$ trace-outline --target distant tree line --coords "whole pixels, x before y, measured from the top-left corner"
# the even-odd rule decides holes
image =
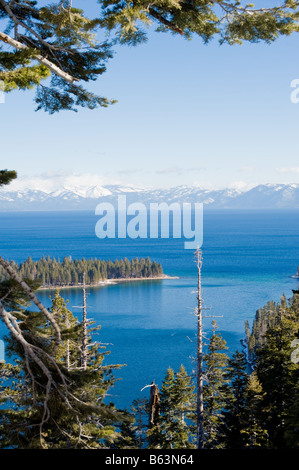
[[[149,257],[145,258],[135,258],[130,261],[126,258],[120,260],[110,261],[106,261],[96,258],[87,260],[85,258],[72,260],[70,257],[64,257],[63,261],[47,256],[35,261],[30,257],[25,261],[19,264],[12,261],[11,265],[18,273],[22,278],[37,281],[44,287],[59,286],[57,287],[78,285],[83,283],[83,276],[85,273],[85,281],[86,285],[94,285],[104,280],[111,279],[145,278],[158,277],[164,273],[161,264],[154,261],[152,262]],[[7,278],[5,271],[0,267],[0,282]]]

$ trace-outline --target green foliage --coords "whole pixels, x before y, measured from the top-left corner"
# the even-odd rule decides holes
[[[266,344],[267,337],[266,335],[267,331],[280,325],[281,319],[281,312],[287,310],[288,310],[286,298],[284,294],[281,298],[280,302],[276,303],[270,300],[264,307],[257,310],[253,323],[251,331],[250,330],[248,322],[245,323],[247,348],[248,352],[248,358],[251,363],[254,364],[256,359],[256,351]],[[290,302],[290,307],[295,317],[299,319],[299,315],[296,311],[297,307],[296,295]]]
[[[1,170],[0,171],[0,188],[2,185],[6,185],[8,184],[17,177],[17,173],[15,171]]]
[[[213,334],[209,341],[207,353],[204,356],[204,362],[205,366],[204,375],[205,382],[204,387],[204,448],[219,448],[223,447],[221,442],[222,424],[224,415],[223,412],[226,406],[227,398],[227,386],[228,380],[225,374],[228,361],[228,357],[225,351],[228,349],[225,341],[216,330],[217,326],[215,321],[213,321]]]
[[[16,281],[12,279],[6,279],[0,283],[0,296],[1,302],[4,306],[10,310],[17,310],[21,307],[23,308],[29,305],[28,300],[28,296]],[[27,284],[32,290],[36,290],[39,286],[39,282],[33,281],[34,280],[24,278],[24,280]]]
[[[259,430],[262,427],[267,436],[268,447],[277,448],[298,445],[296,435],[299,427],[297,402],[298,401],[299,365],[292,361],[292,340],[299,338],[299,295],[295,290],[293,298],[288,301],[284,295],[279,303],[269,302],[264,308],[259,310],[254,321],[251,335],[248,335],[248,349],[254,360],[254,369],[260,389],[258,397],[258,413],[254,413],[255,417],[255,424],[260,423]]]
[[[204,449],[256,449],[260,448],[277,449],[286,447],[293,448],[299,447],[298,435],[299,425],[299,365],[291,360],[293,340],[299,337],[299,292],[294,290],[294,296],[288,302],[284,295],[279,304],[270,301],[265,308],[258,311],[253,327],[256,344],[254,352],[254,370],[251,371],[244,352],[237,351],[229,357],[226,352],[228,348],[220,334],[216,332],[217,325],[213,321],[213,332],[204,355],[204,369],[203,373],[204,385]],[[191,380],[182,366],[179,372],[175,374],[173,369],[169,368],[158,395],[159,399],[156,406],[155,422],[148,425],[147,439],[142,438],[143,447],[162,449],[174,448],[179,449],[195,447],[195,419],[196,399]],[[126,430],[125,435],[133,447],[134,438]],[[136,424],[129,428],[131,434],[136,429]],[[247,334],[251,333],[247,322]]]
[[[272,42],[280,35],[288,35],[298,31],[299,2],[291,0],[283,2],[272,2],[272,7],[267,1],[263,7],[255,7],[254,5],[237,0],[229,0],[225,2],[218,0],[212,0],[208,2],[204,0],[186,0],[182,1],[172,0],[141,0],[137,2],[130,0],[99,0],[103,11],[103,24],[109,31],[114,30],[120,42],[134,45],[147,39],[146,30],[149,25],[154,24],[157,31],[164,32],[170,31],[174,34],[179,34],[188,39],[195,35],[200,36],[206,44],[214,37],[219,37],[220,43],[236,44],[245,41],[255,42],[259,41]]]
[[[295,295],[289,306],[280,305],[277,321],[275,325],[266,331],[264,345],[257,350],[256,368],[255,369],[265,395],[263,401],[263,408],[265,415],[266,426],[272,446],[277,448],[286,446],[285,436],[286,430],[286,419],[293,410],[298,396],[299,366],[291,361],[292,347],[292,341],[299,337],[299,297]]]
[[[111,260],[106,261],[95,258],[88,260],[84,258],[75,260],[65,257],[62,262],[48,256],[34,262],[31,257],[19,265],[13,262],[11,264],[21,277],[37,282],[44,287],[53,287],[70,286],[82,284],[83,280],[83,274],[85,274],[85,279],[86,285],[94,285],[104,280],[111,279],[145,278],[154,277],[160,277],[163,273],[162,266],[154,261],[153,262],[147,257],[146,259],[140,258],[135,258],[130,261],[126,258],[112,262]],[[0,267],[0,281],[5,280],[7,276],[4,270]]]
[[[72,110],[76,111],[78,107],[87,107],[93,109],[98,106],[106,107],[116,101],[99,96],[84,88],[81,83],[96,80],[98,76],[105,72],[107,60],[112,57],[111,46],[107,41],[100,41],[97,35],[98,20],[86,18],[82,9],[74,8],[71,1],[63,1],[55,2],[46,6],[39,6],[39,2],[32,2],[25,0],[19,0],[14,2],[0,1],[0,16],[5,27],[5,34],[13,35],[12,39],[18,42],[21,46],[16,46],[13,52],[3,45],[0,49],[0,78],[4,83],[4,91],[8,92],[17,89],[25,90],[32,88],[37,88],[36,100],[37,104],[37,110],[42,109],[52,114],[61,110]],[[42,62],[40,58],[47,59],[47,63]]]
[[[0,449],[11,448],[12,442],[18,439],[18,424],[21,419],[19,411],[24,405],[24,400],[27,394],[27,388],[26,383],[23,379],[22,369],[19,366],[7,363],[0,363]]]
[[[240,423],[238,426],[241,436],[241,440],[238,441],[241,448],[268,448],[269,446],[268,434],[263,418],[263,401],[265,394],[255,371],[253,371],[248,377],[247,385],[244,394],[244,405],[241,409],[240,418]],[[237,447],[235,443],[231,440],[231,447]],[[232,435],[230,431],[230,437]]]
[[[42,7],[38,1],[20,0],[11,1],[0,0],[0,17],[4,26],[4,34],[11,35],[10,39],[16,41],[13,53],[4,45],[0,49],[0,78],[4,83],[5,92],[17,89],[37,88],[36,102],[38,110],[42,109],[51,113],[63,110],[77,110],[78,106],[93,109],[99,106],[106,107],[115,102],[85,89],[81,83],[96,80],[106,69],[106,62],[112,57],[112,42],[133,45],[147,40],[147,29],[153,24],[159,32],[171,32],[189,39],[193,36],[200,36],[205,44],[215,37],[219,38],[220,43],[239,44],[245,41],[253,42],[262,41],[269,43],[281,36],[298,32],[299,2],[292,0],[281,1],[272,5],[267,4],[262,8],[237,0],[185,0],[181,1],[175,0],[99,0],[98,15],[89,19],[80,8],[75,8],[70,0],[61,0]],[[114,33],[113,42],[98,39],[108,31],[110,37]],[[7,37],[0,37],[5,45]]]
[[[224,414],[225,438],[225,447],[232,448],[241,448],[245,447],[243,431],[247,429],[248,424],[244,415],[246,412],[248,404],[246,400],[246,393],[249,380],[249,376],[247,372],[247,363],[245,355],[243,352],[236,351],[236,353],[229,359],[226,371],[226,377],[228,380],[229,385],[228,386],[227,401]]]
[[[104,360],[109,353],[101,343],[94,341],[93,328],[89,328],[88,342],[87,367],[83,371],[81,365],[82,326],[67,308],[66,304],[57,291],[52,301],[51,311],[61,330],[61,343],[57,346],[53,341],[53,329],[39,312],[32,312],[24,309],[22,298],[17,312],[14,312],[21,332],[29,346],[26,350],[13,336],[6,337],[8,354],[16,365],[0,364],[0,399],[1,403],[0,422],[0,447],[20,449],[35,448],[59,449],[64,448],[94,448],[109,447],[118,438],[117,425],[123,421],[122,413],[115,409],[113,403],[106,403],[107,392],[114,384],[113,370],[121,365],[105,365]],[[10,304],[9,293],[5,303]],[[35,352],[35,358],[29,352]]]
[[[182,364],[178,372],[174,373],[173,369],[169,368],[161,387],[159,406],[159,413],[157,421],[154,426],[150,428],[148,432],[149,448],[171,449],[190,448],[194,448],[194,426],[192,426],[192,420],[194,420],[195,398],[194,390],[195,388],[192,384],[192,380],[188,375]]]
[[[149,403],[147,399],[139,398],[134,400],[131,407],[130,412],[124,410],[124,419],[122,423],[121,422],[119,428],[120,432],[117,441],[113,444],[113,448],[120,449],[141,449],[146,447],[147,439],[148,422],[149,410]]]

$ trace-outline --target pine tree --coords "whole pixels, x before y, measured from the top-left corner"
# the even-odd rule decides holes
[[[244,405],[240,419],[244,423],[240,431],[242,438],[242,446],[245,448],[255,449],[256,448],[266,448],[269,446],[268,435],[263,418],[263,401],[265,394],[259,381],[255,371],[249,375],[244,395]]]
[[[217,323],[212,321],[213,333],[210,339],[207,352],[204,356],[204,377],[205,381],[204,386],[204,420],[203,424],[204,428],[204,448],[210,448],[214,449],[223,447],[223,434],[224,410],[227,403],[227,388],[228,380],[225,374],[228,361],[228,357],[225,352],[227,349],[226,342],[219,333],[216,333]]]
[[[147,444],[148,417],[149,413],[149,403],[147,399],[140,398],[133,401],[130,412],[125,411],[124,414],[125,418],[119,427],[120,433],[118,440],[115,442],[114,447],[117,449],[139,449],[146,448]]]
[[[256,351],[256,372],[263,391],[265,393],[262,404],[266,429],[268,430],[270,446],[276,448],[286,447],[285,434],[287,431],[287,423],[292,415],[298,393],[299,365],[291,361],[292,348],[291,345],[293,340],[299,336],[299,301],[298,296],[294,295],[289,307],[285,306],[280,306],[278,320],[273,328],[268,328],[265,334],[265,343]],[[293,422],[292,427],[296,427],[299,423]]]
[[[141,449],[145,447],[147,442],[146,437],[148,427],[147,425],[146,418],[148,418],[149,412],[149,404],[148,399],[140,398],[133,401],[131,408],[131,412],[135,419],[135,434],[137,438],[137,447]]]
[[[168,369],[160,391],[159,414],[157,421],[153,427],[148,431],[149,443],[149,448],[176,449],[193,448],[195,436],[194,431],[194,413],[196,400],[192,380],[188,375],[182,364],[179,370],[176,374],[171,368]]]
[[[111,446],[112,449],[137,449],[139,446],[139,440],[136,431],[134,416],[125,409],[122,414],[122,420],[119,426],[119,430],[117,438]]]
[[[65,301],[60,295],[60,291],[56,290],[53,298],[52,299],[52,305],[51,310],[60,328],[61,334],[61,342],[55,349],[55,358],[57,362],[63,362],[68,372],[72,368],[77,368],[80,360],[81,354],[78,342],[78,337],[82,335],[82,325],[73,315],[71,311],[67,309],[67,305],[68,301]]]
[[[19,327],[38,358],[43,357],[42,368],[39,362],[32,359],[13,336],[9,337],[7,350],[16,358],[21,372],[16,395],[6,400],[7,407],[10,411],[12,401],[14,411],[5,413],[0,422],[4,433],[2,441],[4,445],[9,442],[11,448],[88,448],[109,447],[118,437],[116,425],[122,421],[122,414],[116,410],[113,404],[105,402],[108,389],[114,385],[113,368],[120,366],[104,365],[104,359],[108,353],[101,343],[89,342],[87,368],[83,371],[81,365],[81,347],[82,327],[67,308],[62,298],[56,293],[53,300],[51,312],[61,329],[61,341],[58,346],[51,340],[51,325],[47,323],[40,312],[18,311]],[[25,387],[26,393],[22,391]]]
[[[17,89],[24,90],[36,87],[37,91],[36,98],[37,110],[42,109],[52,113],[62,110],[75,110],[81,106],[93,109],[98,106],[106,107],[114,102],[86,90],[80,83],[94,80],[106,70],[105,62],[112,56],[111,45],[105,41],[99,42],[96,36],[96,32],[99,22],[96,18],[90,19],[85,16],[82,9],[73,7],[72,1],[67,0],[55,2],[47,6],[36,1],[24,0],[0,0],[0,15],[5,33],[0,31],[0,39],[3,45],[0,54],[0,79],[3,83],[5,93]],[[4,45],[13,46],[13,51]]]
[[[14,448],[13,443],[20,441],[19,428],[18,426],[21,420],[20,411],[24,405],[24,401],[27,395],[27,388],[26,383],[23,378],[21,368],[17,365],[10,364],[5,362],[0,362],[0,449]]]
[[[0,187],[3,185],[7,185],[13,180],[17,177],[17,173],[15,171],[1,170],[0,171]]]
[[[243,437],[243,432],[247,425],[244,419],[244,414],[248,405],[246,398],[246,392],[249,381],[249,377],[247,373],[247,363],[245,355],[243,352],[236,351],[229,360],[225,376],[228,381],[228,390],[227,401],[224,414],[224,422],[223,431],[225,435],[225,447],[238,449],[244,447],[245,445]]]
[[[299,449],[299,381],[297,378],[297,382],[293,389],[294,393],[293,398],[293,403],[289,406],[286,417],[285,422],[285,428],[284,439],[286,447],[294,448]]]

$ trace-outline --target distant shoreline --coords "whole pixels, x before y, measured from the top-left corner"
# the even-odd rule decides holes
[[[102,287],[112,285],[124,282],[144,281],[153,280],[160,280],[175,279],[179,279],[179,276],[175,276],[161,275],[163,276],[149,277],[129,278],[107,279],[99,282],[95,284],[87,284],[85,288]],[[38,290],[53,290],[80,289],[84,288],[82,283],[77,285],[73,285],[43,286],[38,288]]]

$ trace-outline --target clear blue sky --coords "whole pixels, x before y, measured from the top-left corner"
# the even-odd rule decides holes
[[[151,33],[148,43],[135,48],[119,47],[114,57],[108,64],[108,71],[89,87],[107,98],[117,99],[118,103],[108,109],[100,108],[94,111],[64,112],[51,116],[41,111],[36,113],[31,92],[15,92],[6,96],[5,104],[0,104],[1,132],[0,168],[16,169],[21,177],[36,175],[47,175],[96,174],[104,184],[118,182],[158,187],[167,187],[185,184],[198,184],[205,187],[221,187],[238,184],[281,183],[299,183],[299,104],[293,104],[290,99],[290,82],[299,77],[299,35],[281,39],[272,45],[258,44],[245,44],[241,46],[221,46],[215,41],[206,46],[198,39],[188,41],[171,35]]]

